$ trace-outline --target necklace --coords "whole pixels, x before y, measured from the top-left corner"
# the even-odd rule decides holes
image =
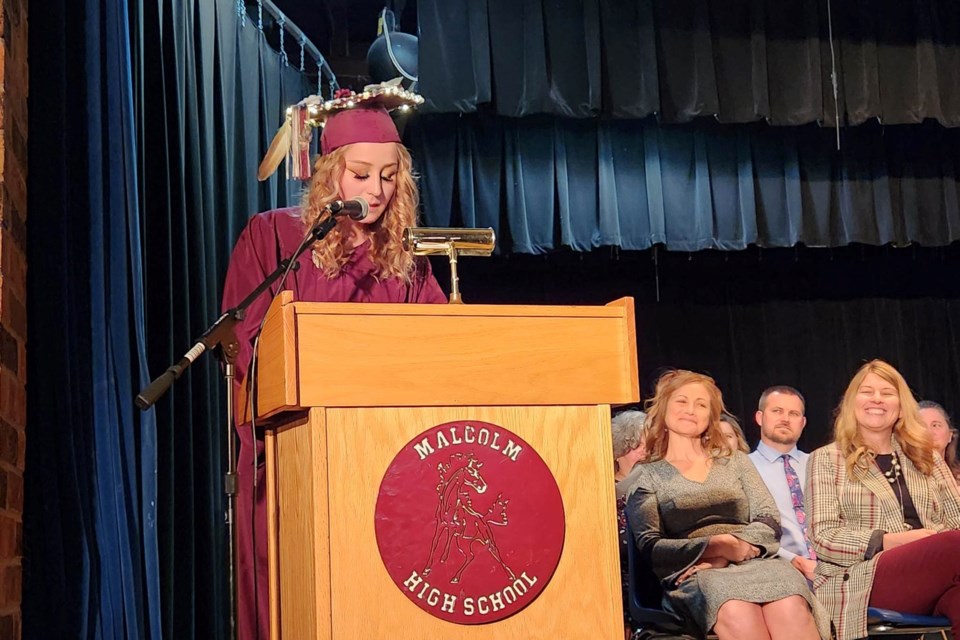
[[[890,469],[886,470],[883,475],[887,478],[888,482],[892,484],[896,483],[899,488],[899,480],[902,474],[901,471],[901,466],[896,453],[893,453],[891,459],[891,465]]]
[[[903,475],[897,454],[895,452],[890,455],[890,468],[884,471],[878,462],[878,466],[889,483],[896,486],[896,495],[900,507],[901,515],[901,519],[908,530],[912,528],[906,521],[903,492],[903,486],[900,479]]]

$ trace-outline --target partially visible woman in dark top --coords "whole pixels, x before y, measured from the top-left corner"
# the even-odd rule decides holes
[[[624,617],[625,637],[630,637],[636,628],[630,616],[628,588],[628,545],[633,544],[627,534],[627,525],[625,511],[625,492],[630,474],[634,467],[646,454],[642,439],[644,422],[646,417],[645,412],[634,410],[624,410],[612,418],[612,435],[617,504],[618,529],[619,533],[621,575]]]
[[[723,434],[733,450],[738,450],[746,454],[750,453],[749,447],[746,441],[745,435],[739,422],[731,413],[725,412],[720,415],[720,427]]]
[[[936,402],[926,400],[919,403],[919,414],[922,421],[929,430],[935,451],[941,455],[956,480],[960,485],[960,461],[957,454],[958,442],[957,431],[952,425],[952,420],[942,405]]]

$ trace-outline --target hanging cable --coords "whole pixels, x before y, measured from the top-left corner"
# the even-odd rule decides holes
[[[402,68],[394,54],[390,36],[391,26],[387,24],[386,17],[388,10],[395,25],[395,19],[392,11],[389,11],[387,7],[384,7],[381,12],[380,20],[384,33],[387,51],[392,64],[403,77],[414,82],[418,82],[418,77],[410,74]]]
[[[306,38],[302,33],[299,41],[300,51],[300,58],[299,71],[302,73],[305,69],[305,50]]]
[[[263,4],[262,0],[257,0],[258,10],[258,30],[262,32],[263,30]]]
[[[659,246],[654,244],[653,249],[653,256],[655,279],[655,290],[656,302],[661,302],[660,287],[660,282],[659,259],[658,252]]]
[[[246,20],[247,16],[245,7],[244,0],[236,0],[236,9],[239,20],[240,18],[240,23],[241,27],[246,27]]]
[[[836,142],[838,152],[841,148],[840,137],[840,121],[838,105],[838,83],[832,23],[832,14],[831,1],[827,0],[828,22],[828,34],[830,43],[831,63],[831,80],[835,111]]]

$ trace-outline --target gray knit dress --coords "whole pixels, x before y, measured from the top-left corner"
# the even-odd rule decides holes
[[[716,624],[718,609],[730,599],[758,603],[772,602],[792,595],[801,595],[809,602],[822,639],[830,638],[829,616],[812,594],[803,575],[788,562],[775,556],[779,546],[780,526],[777,506],[754,466],[745,454],[736,451],[730,456],[716,459],[703,483],[687,479],[671,464],[663,460],[637,465],[632,474],[627,496],[627,515],[640,552],[664,589],[664,607],[688,620],[692,620],[704,635]],[[705,550],[710,536],[729,533],[761,549],[761,555],[753,560],[719,569],[702,570],[678,585],[675,578],[699,561]]]

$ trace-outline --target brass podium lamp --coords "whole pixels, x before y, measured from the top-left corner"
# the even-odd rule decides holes
[[[422,256],[443,254],[449,257],[451,272],[451,291],[449,303],[454,304],[462,303],[459,288],[459,279],[457,269],[458,255],[469,256],[490,256],[495,246],[495,234],[493,228],[446,228],[410,227],[405,229],[403,239],[403,247],[415,255]]]

